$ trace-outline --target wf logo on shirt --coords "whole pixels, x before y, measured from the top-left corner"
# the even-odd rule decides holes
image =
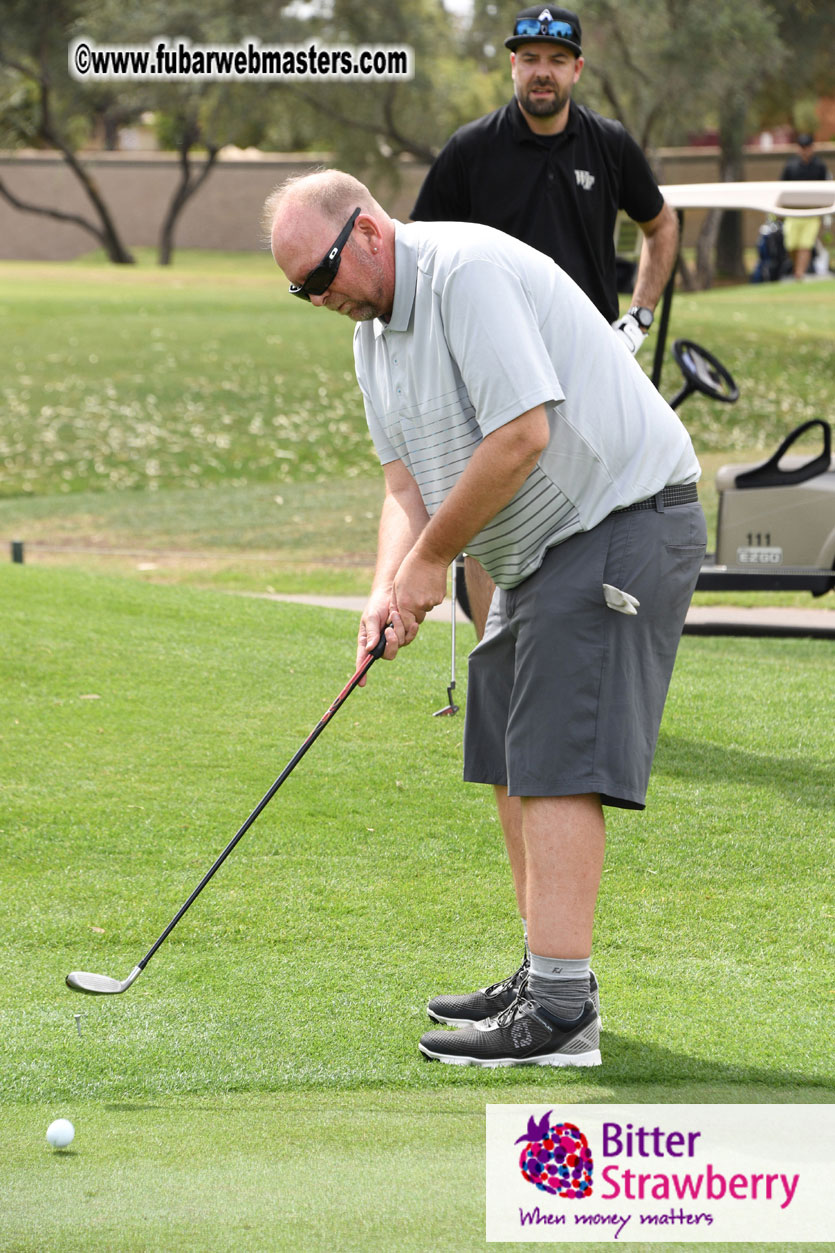
[[[575,1124],[567,1122],[550,1123],[551,1110],[538,1122],[533,1116],[529,1117],[527,1131],[514,1142],[524,1144],[519,1163],[523,1178],[544,1192],[565,1198],[577,1199],[590,1197],[592,1193],[593,1159],[587,1139]]]
[[[587,171],[575,169],[575,177],[577,185],[581,187],[586,191],[590,191],[595,183],[595,176]]]

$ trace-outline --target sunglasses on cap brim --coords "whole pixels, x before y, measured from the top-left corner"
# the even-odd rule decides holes
[[[289,293],[308,301],[313,296],[323,295],[336,277],[340,264],[341,254],[353,229],[356,220],[361,212],[361,208],[357,207],[322,261],[311,270],[300,285],[289,283]]]
[[[579,42],[578,36],[570,23],[555,20],[547,21],[540,21],[536,19],[521,19],[516,22],[514,32],[515,36],[567,38],[575,42]]]

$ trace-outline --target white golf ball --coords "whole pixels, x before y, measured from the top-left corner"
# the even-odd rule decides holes
[[[54,1121],[49,1125],[46,1134],[46,1138],[49,1144],[55,1148],[65,1148],[72,1142],[75,1132],[73,1125],[69,1120],[61,1118]]]

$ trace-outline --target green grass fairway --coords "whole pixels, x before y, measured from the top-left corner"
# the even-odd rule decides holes
[[[487,791],[460,783],[461,718],[435,719],[449,674],[449,631],[429,624],[395,664],[377,663],[365,691],[355,692],[135,985],[120,998],[83,998],[64,988],[71,968],[127,976],[351,675],[355,621],[348,615],[58,568],[4,565],[0,740],[3,774],[0,940],[0,1249],[23,1253],[51,1250],[339,1250],[450,1253],[484,1247],[484,1111],[486,1102],[590,1101],[819,1103],[835,1101],[831,1043],[831,799],[835,737],[831,708],[835,659],[829,642],[684,638],[671,690],[646,814],[613,811],[594,953],[603,996],[603,1065],[598,1071],[483,1071],[422,1063],[416,1049],[432,992],[474,987],[511,970],[521,949],[497,820]],[[65,1154],[46,1147],[45,1126],[59,1115],[76,1123],[76,1141]],[[469,632],[459,633],[461,694]]]
[[[186,270],[135,270],[131,267],[40,266],[0,262],[0,323],[7,361],[2,422],[3,495],[184,486],[194,488],[210,484],[324,480],[369,469],[375,464],[352,367],[351,326],[347,319],[330,318],[326,328],[311,334],[313,309],[290,297],[268,254],[242,255],[237,273],[212,264]]]
[[[182,253],[173,268],[107,266],[95,255],[70,264],[0,262],[0,330],[8,361],[0,417],[0,546],[19,538],[27,544],[27,560],[130,573],[146,580],[255,591],[362,594],[369,585],[382,487],[352,369],[351,324],[293,300],[267,254]],[[675,298],[670,336],[694,339],[720,355],[737,379],[742,397],[732,408],[694,395],[681,409],[705,468],[701,493],[715,547],[715,470],[729,460],[758,460],[802,420],[835,415],[835,380],[831,368],[835,281],[724,288]],[[699,594],[698,601],[829,606],[804,594]],[[661,392],[671,397],[681,383],[678,368],[668,358]],[[652,369],[652,343],[639,360]]]
[[[46,265],[0,262],[0,329],[8,361],[0,420],[1,496],[19,496],[113,490],[321,481],[371,472],[376,466],[353,373],[350,322],[294,300],[268,256],[242,254],[236,268],[210,254],[184,268],[150,270],[96,265]],[[699,451],[767,449],[806,418],[833,416],[835,389],[831,367],[835,280],[815,283],[744,286],[676,297],[670,336],[696,340],[721,357],[740,385],[741,399],[732,407],[694,396],[680,410]],[[661,391],[669,397],[680,388],[681,374],[668,357]],[[647,372],[652,369],[651,344],[640,358]]]
[[[53,1108],[41,1105],[3,1109],[3,1208],[0,1214],[0,1249],[26,1253],[48,1249],[52,1253],[271,1253],[473,1253],[495,1247],[520,1250],[531,1245],[484,1243],[484,1102],[468,1091],[402,1094],[378,1090],[372,1093],[252,1095],[160,1099],[148,1104],[80,1102],[73,1110],[77,1137],[68,1151],[52,1151],[43,1139]],[[775,1246],[749,1244],[629,1243],[626,1248],[654,1253],[741,1253]],[[792,1243],[792,1253],[818,1253],[831,1245]],[[610,1243],[575,1246],[594,1253],[619,1247]],[[531,1093],[506,1093],[506,1099],[525,1101]]]

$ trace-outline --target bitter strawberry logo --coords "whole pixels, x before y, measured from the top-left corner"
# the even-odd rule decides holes
[[[527,1131],[514,1142],[525,1144],[520,1155],[519,1164],[523,1178],[544,1192],[566,1198],[580,1199],[592,1196],[593,1156],[586,1137],[575,1124],[560,1122],[551,1125],[551,1110],[538,1122],[533,1116],[529,1117]]]

